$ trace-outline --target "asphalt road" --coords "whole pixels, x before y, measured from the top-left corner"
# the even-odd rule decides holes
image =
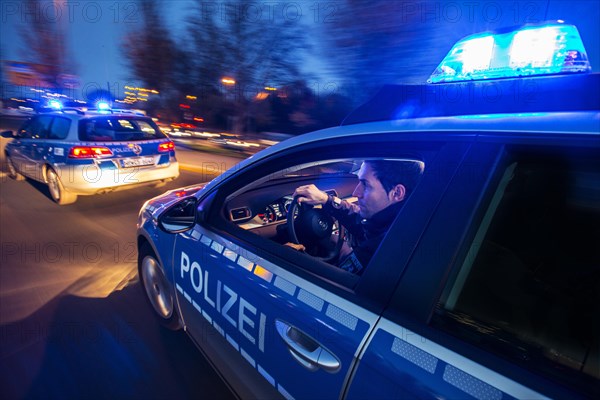
[[[0,173],[0,399],[39,398],[83,399],[88,398],[128,398],[151,399],[170,398],[226,399],[232,397],[226,386],[218,377],[185,333],[168,331],[158,325],[143,295],[137,276],[137,255],[135,234],[137,213],[144,201],[169,189],[195,184],[211,178],[222,169],[233,166],[240,158],[182,151],[180,160],[183,164],[180,178],[162,188],[147,187],[95,196],[81,196],[76,203],[68,206],[58,206],[51,201],[46,186],[31,181],[17,182]]]

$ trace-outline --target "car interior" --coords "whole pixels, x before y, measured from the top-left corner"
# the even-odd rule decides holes
[[[288,226],[289,211],[293,201],[293,194],[296,188],[303,185],[313,184],[328,193],[353,202],[352,194],[358,182],[355,172],[360,168],[360,161],[348,160],[334,160],[324,162],[307,164],[271,174],[233,194],[227,200],[224,212],[227,219],[243,229],[281,244],[291,242]],[[305,244],[311,244],[306,248],[307,253],[316,256],[323,256],[329,252],[331,244],[330,235],[324,240],[319,240],[307,229],[300,229],[299,240]],[[338,235],[338,227],[336,222],[332,221],[329,233]],[[338,241],[334,239],[333,244]]]

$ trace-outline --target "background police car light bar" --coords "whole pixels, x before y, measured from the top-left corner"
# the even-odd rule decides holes
[[[557,111],[562,112],[600,110],[600,73],[591,74],[548,76],[502,79],[497,80],[448,83],[433,85],[386,85],[370,100],[349,114],[341,125],[390,120],[426,117],[468,115],[543,112]]]

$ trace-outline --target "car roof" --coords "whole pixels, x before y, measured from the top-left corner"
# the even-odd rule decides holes
[[[139,112],[129,110],[119,109],[101,111],[93,109],[83,110],[79,108],[65,108],[58,110],[44,111],[37,114],[38,115],[47,115],[67,117],[74,120],[78,120],[86,118],[103,116],[102,117],[116,116],[120,117],[151,118]]]
[[[363,135],[373,135],[387,133],[402,135],[417,135],[424,140],[441,135],[449,137],[472,137],[490,134],[504,136],[510,141],[509,137],[521,137],[525,135],[543,140],[553,137],[566,135],[576,137],[600,137],[600,110],[588,111],[519,113],[468,115],[399,119],[395,120],[371,122],[329,128],[297,136],[274,145],[242,161],[235,168],[235,172],[240,171],[252,164],[267,158],[275,154],[297,146],[348,137]],[[230,177],[233,174],[221,174],[208,184],[205,193],[220,182]]]

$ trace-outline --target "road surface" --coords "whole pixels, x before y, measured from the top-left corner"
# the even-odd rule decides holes
[[[165,330],[158,325],[144,297],[137,277],[135,235],[137,214],[142,204],[148,199],[170,189],[206,181],[240,161],[240,157],[230,157],[180,150],[181,177],[162,188],[142,188],[96,196],[81,196],[76,203],[68,206],[58,206],[51,201],[46,186],[32,181],[17,182],[0,173],[0,399],[37,398],[81,399],[86,398],[119,398],[160,399],[184,398],[227,399],[233,397],[185,333]]]

